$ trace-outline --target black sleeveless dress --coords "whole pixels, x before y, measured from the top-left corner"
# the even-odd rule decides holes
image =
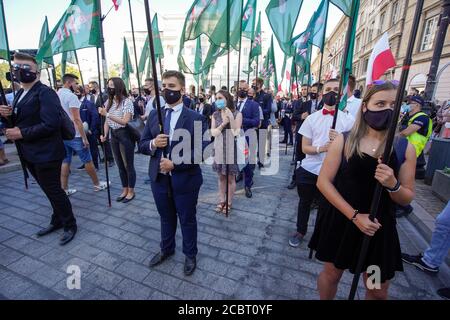
[[[325,201],[319,211],[315,229],[308,247],[316,251],[316,258],[321,261],[333,263],[336,268],[349,271],[355,273],[364,235],[353,222],[329,203]],[[381,281],[384,282],[393,278],[396,271],[403,271],[399,239],[396,227],[395,209],[396,205],[391,199],[388,192],[383,189],[377,219],[382,226],[371,239],[363,270],[367,270],[368,266],[375,265],[380,267],[381,273]],[[369,213],[374,190],[377,182],[374,176],[378,160],[364,153],[363,157],[354,154],[348,161],[343,159],[334,184],[338,191],[347,202],[361,213]],[[399,161],[393,151],[389,167],[394,168],[395,176],[398,176]]]

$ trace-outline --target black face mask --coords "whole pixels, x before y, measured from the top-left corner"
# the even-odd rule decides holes
[[[248,96],[247,98],[248,100],[252,100],[255,98],[252,96]]]
[[[94,95],[98,92],[94,89],[92,89],[91,91],[90,89],[90,94]]]
[[[316,100],[317,98],[317,93],[310,93],[310,97],[312,100]]]
[[[330,106],[335,106],[337,103],[337,99],[338,95],[336,92],[332,91],[329,92],[323,95],[323,101],[325,105]]]
[[[392,118],[393,116],[393,110],[391,109],[388,109],[380,111],[375,111],[367,110],[364,114],[364,119],[369,126],[373,129],[377,131],[382,131],[386,130],[389,126]]]
[[[148,89],[144,89],[144,93],[147,95],[151,95],[151,91]]]
[[[72,86],[71,88],[70,86],[69,90],[73,93],[75,93],[75,91]]]
[[[199,102],[202,103],[206,102],[205,101],[205,99],[203,98],[199,98]]]
[[[115,88],[109,88],[108,86],[108,93],[109,97],[114,97],[115,95]]]
[[[248,92],[244,90],[241,90],[238,92],[239,98],[244,99],[248,96]]]
[[[182,95],[181,96],[181,91],[174,91],[166,88],[163,92],[164,98],[166,102],[170,105],[172,105],[176,103],[181,99]]]
[[[256,91],[258,91],[258,87],[256,86],[252,86],[252,89]]]
[[[79,100],[83,97],[82,96],[81,94],[76,94],[76,95]]]
[[[27,84],[30,83],[34,82],[37,78],[37,73],[21,68],[19,68],[13,71],[13,77],[19,81],[19,82]]]
[[[132,95],[135,99],[139,97],[139,94],[132,94]]]

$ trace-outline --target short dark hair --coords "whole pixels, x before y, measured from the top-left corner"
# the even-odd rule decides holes
[[[216,90],[216,86],[215,85],[211,85],[210,88],[210,90],[215,92]]]
[[[356,86],[356,77],[352,75],[349,75],[348,85],[351,92],[353,92],[355,90]]]
[[[13,59],[23,60],[27,61],[32,62],[36,65],[38,65],[38,64],[35,58],[31,55],[25,53],[15,52],[13,56]]]
[[[316,87],[318,88],[318,92],[322,91],[323,87],[323,85],[324,84],[320,83],[317,82],[313,84],[312,87]]]
[[[162,76],[162,79],[167,79],[173,77],[174,77],[178,80],[182,87],[185,87],[185,83],[186,83],[184,74],[178,71],[173,70],[169,70],[169,71],[164,72]]]
[[[152,78],[146,78],[144,82],[152,82],[153,84],[154,80],[153,78]]]
[[[67,73],[69,74],[65,74],[62,79],[62,82],[65,83],[72,80],[77,80],[79,79],[76,75],[72,74]]]
[[[222,85],[221,90],[228,90],[227,87],[228,86],[223,86]]]

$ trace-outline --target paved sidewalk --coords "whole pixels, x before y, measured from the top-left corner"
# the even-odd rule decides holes
[[[50,221],[50,206],[37,185],[31,183],[28,191],[24,190],[21,171],[0,174],[0,298],[7,299],[318,299],[316,280],[322,266],[318,261],[309,260],[305,242],[298,248],[288,247],[288,236],[294,231],[298,198],[296,191],[286,189],[293,169],[290,165],[292,147],[285,157],[283,144],[280,174],[273,176],[261,176],[256,169],[253,199],[247,200],[239,184],[233,211],[228,219],[215,213],[217,178],[209,167],[204,167],[204,181],[198,208],[198,239],[199,245],[198,268],[192,277],[185,277],[183,273],[184,256],[181,251],[181,234],[177,233],[177,254],[168,261],[152,270],[147,267],[149,260],[159,249],[160,230],[159,219],[149,187],[143,184],[147,174],[148,158],[140,155],[135,158],[138,177],[136,200],[127,205],[114,203],[112,208],[107,207],[106,192],[96,193],[92,191],[91,183],[85,172],[76,170],[78,163],[74,163],[70,183],[78,192],[71,199],[78,222],[79,231],[75,239],[65,247],[58,246],[59,233],[38,239],[33,235]],[[390,289],[391,299],[439,299],[435,292],[439,288],[450,283],[449,267],[445,266],[437,277],[428,276],[410,266],[405,266],[405,273],[398,273]],[[413,253],[426,248],[426,242],[407,219],[400,219],[398,227],[404,252]],[[66,271],[69,265],[78,265],[82,270],[81,290],[68,290],[66,283],[68,275]],[[347,299],[352,277],[346,273],[338,291],[338,299]],[[116,167],[111,170],[113,200],[120,192],[120,184]],[[358,298],[364,298],[363,290],[360,284]],[[315,214],[311,214],[310,229],[314,224]]]

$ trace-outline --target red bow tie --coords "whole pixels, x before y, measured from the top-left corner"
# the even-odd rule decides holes
[[[324,108],[322,109],[323,111],[323,115],[329,115],[334,116],[335,114],[335,110],[328,110]]]

